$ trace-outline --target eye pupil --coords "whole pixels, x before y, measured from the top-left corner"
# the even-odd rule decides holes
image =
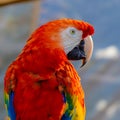
[[[71,30],[70,32],[71,34],[75,34],[75,30]]]

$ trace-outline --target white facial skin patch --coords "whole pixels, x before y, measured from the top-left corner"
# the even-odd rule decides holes
[[[63,44],[66,54],[78,44],[79,44],[82,39],[82,36],[83,32],[79,30],[75,29],[77,28],[72,27],[68,27],[68,28],[64,30],[61,32],[61,36],[63,41],[62,40]]]

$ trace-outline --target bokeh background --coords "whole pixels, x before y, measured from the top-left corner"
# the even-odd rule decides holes
[[[120,48],[120,13],[119,15],[120,7],[120,0],[61,0],[26,0],[26,3],[22,0],[19,2],[14,2],[15,0],[11,3],[11,2],[7,3],[7,0],[0,0],[0,120],[4,120],[6,113],[4,106],[3,97],[3,80],[5,72],[8,66],[16,57],[20,52],[30,35],[37,27],[46,22],[55,19],[64,18],[64,17],[77,19],[81,19],[91,23],[95,28],[95,33],[93,37],[94,41],[94,51],[92,59],[89,64],[88,63],[85,68],[80,69],[78,67],[78,71],[81,77],[84,90],[85,90],[87,113],[86,120],[120,120],[120,72],[120,52],[119,54]]]

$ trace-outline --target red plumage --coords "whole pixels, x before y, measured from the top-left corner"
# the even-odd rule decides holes
[[[65,104],[63,96],[61,93],[62,89],[60,86],[64,84],[64,87],[68,85],[69,83],[67,78],[72,79],[72,83],[70,85],[71,87],[75,86],[75,89],[73,90],[70,88],[66,88],[68,92],[71,92],[71,96],[73,94],[79,94],[79,100],[83,108],[83,113],[85,113],[84,98],[84,93],[83,93],[81,85],[79,85],[79,78],[73,67],[71,65],[68,60],[61,44],[61,38],[59,33],[64,29],[68,27],[69,26],[73,26],[77,28],[78,29],[83,31],[83,36],[81,37],[85,38],[88,35],[92,35],[94,31],[93,27],[87,23],[85,22],[74,20],[68,19],[64,19],[62,20],[57,20],[46,24],[37,29],[31,36],[27,42],[21,53],[17,58],[9,67],[6,73],[5,80],[5,90],[9,95],[10,91],[14,91],[14,99],[13,101],[14,107],[16,114],[16,120],[34,120],[32,119],[39,120],[60,120],[64,110],[64,104]],[[60,82],[63,78],[65,82]],[[57,39],[58,40],[53,40],[53,39]],[[61,73],[60,71],[62,71],[62,75]]]

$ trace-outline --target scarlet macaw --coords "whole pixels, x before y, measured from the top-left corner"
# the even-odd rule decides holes
[[[68,19],[62,19],[58,20],[54,20],[43,25],[36,30],[31,36],[28,40],[22,51],[18,56],[7,69],[4,81],[4,92],[5,104],[8,111],[8,116],[10,120],[85,120],[85,113],[84,92],[82,88],[78,74],[73,66],[69,60],[82,60],[82,66],[89,60],[92,54],[93,48],[93,42],[91,36],[94,32],[93,26],[86,22],[78,20]]]

